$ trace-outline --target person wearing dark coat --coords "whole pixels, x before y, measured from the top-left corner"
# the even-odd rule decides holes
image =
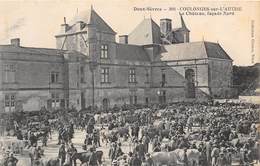
[[[130,166],[141,166],[142,164],[142,162],[140,158],[139,158],[137,153],[135,153],[133,158],[132,158],[130,162]]]
[[[58,156],[59,160],[60,158],[61,165],[63,165],[65,161],[66,157],[66,152],[64,143],[62,143],[59,149]]]
[[[217,159],[216,166],[226,166],[227,164],[227,162],[223,152],[221,152],[220,154],[219,152],[219,157]]]
[[[91,156],[90,154],[88,165],[91,166],[98,166],[98,163],[97,156],[93,148],[90,148]]]
[[[18,159],[13,156],[13,153],[10,153],[10,155],[6,160],[6,162],[4,166],[16,166],[18,161]]]
[[[151,156],[148,152],[146,155],[145,161],[144,161],[142,166],[155,166],[155,165],[152,158],[151,157]]]

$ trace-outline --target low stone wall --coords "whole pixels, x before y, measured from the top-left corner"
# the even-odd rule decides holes
[[[255,104],[260,104],[260,96],[239,96],[239,100],[241,100],[243,102]]]

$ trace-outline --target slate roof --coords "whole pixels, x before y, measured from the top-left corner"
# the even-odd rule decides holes
[[[130,44],[143,45],[154,44],[159,44],[161,43],[160,36],[161,36],[160,27],[150,18],[146,19],[144,19],[128,36],[128,43]]]
[[[214,58],[223,59],[232,60],[229,56],[219,44],[217,43],[208,42],[204,41],[200,41],[200,42],[181,43],[177,44],[167,45],[162,46],[161,59],[162,60],[184,60],[195,59],[210,58]]]
[[[83,56],[85,55],[77,51],[70,51],[58,49],[47,48],[43,48],[27,47],[19,47],[12,45],[0,45],[0,52],[6,53],[10,53],[31,54],[35,54],[39,55],[39,54],[43,55],[54,56],[61,56],[65,53],[70,54],[75,54],[79,56]]]
[[[142,46],[133,45],[127,44],[121,44],[117,43],[116,46],[116,59],[120,60],[133,61],[140,61],[144,62],[145,61],[150,62],[149,56],[148,55]]]
[[[190,31],[187,27],[183,18],[181,14],[180,13],[181,22],[181,26],[182,24],[181,29],[182,30],[186,31],[190,32]]]
[[[84,27],[88,24],[94,24],[96,26],[97,30],[108,33],[115,34],[117,33],[100,17],[93,9],[90,10],[82,12],[73,18],[70,22],[70,27],[68,31],[65,33],[73,33],[77,31],[76,27],[75,25],[80,23],[81,22],[83,26],[83,29],[81,30],[84,30]]]

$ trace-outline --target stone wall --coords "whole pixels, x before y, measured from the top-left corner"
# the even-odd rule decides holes
[[[217,98],[226,98],[231,97],[232,93],[232,61],[223,60],[215,59],[210,59],[209,62],[209,74],[210,76],[209,81],[210,89],[212,97]]]

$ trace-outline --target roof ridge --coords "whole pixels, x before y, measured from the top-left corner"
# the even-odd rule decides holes
[[[145,17],[139,24],[138,23],[136,27],[135,25],[135,28],[127,35],[129,36],[141,25],[144,21],[145,20],[147,19]]]
[[[141,45],[131,44],[127,44],[119,43],[115,43],[118,45],[133,46],[138,47],[143,47]]]
[[[205,52],[207,59],[208,57],[208,51],[206,46],[206,42],[204,41],[202,41],[202,45],[204,46],[203,49]]]
[[[220,48],[226,55],[228,58],[232,60],[232,59],[229,55],[219,43],[216,43]]]
[[[159,27],[160,29],[159,25],[151,18],[150,17],[151,21],[151,28],[152,34],[151,32],[152,36],[152,41],[157,40],[155,39],[155,35],[154,32],[155,34],[155,29],[154,30],[155,27],[152,25],[158,26],[156,28],[158,28]]]
[[[19,46],[22,48],[35,49],[43,49],[56,50],[62,51],[66,51],[68,50],[64,50],[56,48],[52,48],[40,47],[31,47],[23,46]]]
[[[90,12],[90,22],[92,19],[92,14],[94,14],[107,26],[112,32],[116,34],[116,33],[110,25],[108,25],[108,23],[100,16],[99,15],[93,8]]]

